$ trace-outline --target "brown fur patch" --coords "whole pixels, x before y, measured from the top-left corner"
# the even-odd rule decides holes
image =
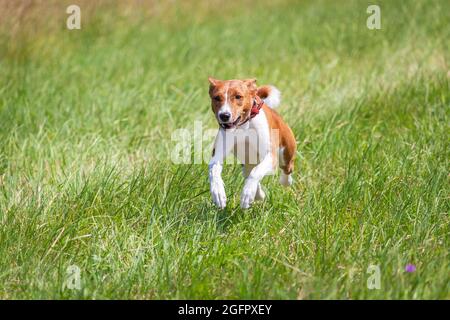
[[[268,97],[271,91],[271,87],[266,85],[258,87],[257,91],[257,95],[261,98],[264,99]]]
[[[294,164],[296,149],[296,141],[293,133],[289,126],[283,121],[281,117],[276,111],[264,104],[262,109],[263,109],[267,118],[269,124],[269,128],[273,130],[273,129],[278,130],[278,141],[275,140],[273,134],[272,137],[273,159],[278,159],[277,152],[278,148],[284,148],[282,158],[283,156],[283,164],[280,163],[280,167],[285,174],[291,174],[294,168]]]

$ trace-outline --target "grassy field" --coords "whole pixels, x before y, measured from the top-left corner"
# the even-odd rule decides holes
[[[370,299],[450,299],[449,223],[450,113],[449,103],[450,55],[450,5],[449,1],[374,1],[381,7],[382,30],[368,30],[366,9],[373,1],[262,1],[253,6],[251,1],[225,3],[217,0],[210,2],[157,3],[138,4],[81,1],[82,30],[65,29],[67,1],[34,1],[32,6],[8,8],[15,12],[0,27],[0,298],[173,299],[177,298]],[[268,198],[245,212],[238,207],[243,182],[240,166],[226,166],[223,175],[229,201],[226,210],[216,210],[209,196],[207,164],[175,165],[169,157],[175,145],[170,136],[178,128],[193,128],[194,121],[202,121],[205,130],[217,127],[209,105],[207,76],[211,75],[221,79],[257,77],[259,84],[274,84],[284,92],[279,111],[291,126],[299,143],[294,186],[288,190],[279,185],[277,176],[266,177],[263,182]],[[381,289],[370,290],[367,286],[371,264],[380,267]],[[67,288],[69,265],[80,268],[81,289]],[[405,272],[406,264],[415,264],[416,272]]]

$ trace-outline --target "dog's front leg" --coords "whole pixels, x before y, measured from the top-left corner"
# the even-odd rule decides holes
[[[213,202],[221,209],[225,208],[226,204],[226,195],[223,181],[221,176],[223,164],[225,157],[230,153],[233,148],[233,144],[234,140],[232,136],[228,135],[223,129],[220,129],[217,135],[214,147],[213,155],[210,161],[209,166],[209,172],[210,190]]]
[[[272,156],[269,152],[264,158],[258,165],[254,167],[247,178],[246,177],[244,188],[241,195],[241,208],[245,209],[249,208],[252,202],[254,201],[259,182],[261,181],[264,176],[272,172],[273,172],[273,160]]]

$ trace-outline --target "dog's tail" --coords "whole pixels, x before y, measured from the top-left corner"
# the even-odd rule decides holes
[[[258,96],[263,99],[263,100],[269,107],[274,108],[275,108],[280,104],[281,100],[281,93],[276,87],[269,85],[265,85],[258,88],[257,93]]]

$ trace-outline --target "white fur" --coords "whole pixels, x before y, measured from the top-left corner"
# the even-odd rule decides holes
[[[220,118],[220,115],[226,112],[232,114],[232,110],[230,105],[228,101],[228,85],[225,92],[225,96],[224,103],[220,108],[217,113],[217,114]],[[230,121],[234,120],[231,117]]]
[[[265,193],[263,189],[262,188],[261,183],[258,183],[257,191],[256,192],[255,196],[255,200],[264,200],[265,198]],[[242,171],[244,178],[247,178],[255,166],[256,165],[246,164],[244,166],[243,164],[243,169]]]
[[[273,86],[269,86],[271,89],[269,95],[264,99],[262,100],[266,103],[265,104],[272,108],[275,108],[280,104],[281,100],[281,93],[277,88]]]
[[[210,162],[209,168],[210,188],[213,201],[220,208],[226,207],[226,196],[223,181],[221,177],[222,167],[223,162],[226,156],[234,150],[237,158],[244,164],[248,165],[252,168],[247,174],[243,190],[241,196],[241,207],[245,209],[250,207],[251,203],[256,199],[263,199],[265,195],[261,187],[260,182],[265,175],[272,173],[274,168],[271,150],[270,130],[267,119],[262,109],[260,114],[236,130],[226,130],[220,129],[215,142],[215,152]],[[246,156],[245,152],[239,152],[246,143],[248,147],[249,152],[258,152],[257,156],[247,155],[251,159],[255,160],[255,163],[246,164]]]
[[[287,175],[283,172],[281,172],[280,179],[280,184],[286,187],[288,187],[292,185],[293,179],[291,175],[292,174]]]
[[[232,151],[233,145],[231,139],[226,139],[226,133],[227,132],[220,128],[216,138],[214,155],[211,160],[209,166],[209,170],[210,190],[214,203],[221,209],[225,208],[226,204],[226,195],[223,181],[221,177],[223,162],[226,156]]]

